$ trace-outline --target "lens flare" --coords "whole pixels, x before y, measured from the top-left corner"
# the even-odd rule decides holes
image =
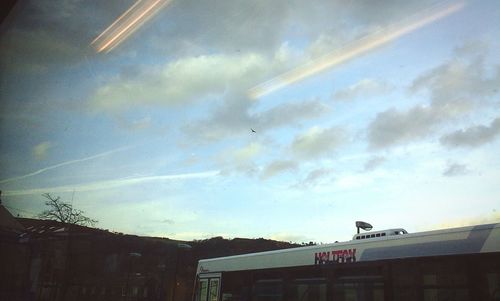
[[[91,45],[95,48],[97,52],[109,52],[120,44],[158,12],[173,0],[139,0],[119,17],[107,28],[92,41]]]
[[[336,50],[318,59],[309,62],[296,68],[258,85],[248,90],[249,97],[254,99],[261,97],[325,70],[331,68],[355,58],[416,30],[431,23],[457,12],[465,6],[465,2],[460,2],[443,7],[433,8],[414,16],[410,19],[378,31],[354,42],[338,50]]]

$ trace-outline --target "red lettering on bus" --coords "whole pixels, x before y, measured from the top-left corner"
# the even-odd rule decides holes
[[[356,262],[356,249],[345,249],[341,250],[335,250],[324,252],[319,252],[315,253],[315,265],[332,264],[339,263]]]

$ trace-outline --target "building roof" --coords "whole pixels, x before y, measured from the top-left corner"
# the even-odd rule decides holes
[[[12,215],[4,206],[0,204],[0,228],[3,231],[21,232],[24,231],[24,226],[15,219]]]

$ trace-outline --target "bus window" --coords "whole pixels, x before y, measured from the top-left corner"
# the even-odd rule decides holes
[[[304,280],[297,280],[290,284],[289,291],[289,301],[326,301],[327,295],[327,285],[324,279],[306,279]]]
[[[248,274],[244,272],[227,272],[223,278],[222,283],[220,290],[221,300],[224,301],[249,301],[251,280]]]
[[[255,283],[253,289],[253,294],[252,301],[283,301],[283,281],[279,279],[275,279],[273,280],[260,280]]]
[[[423,286],[423,296],[425,301],[430,300],[454,300],[459,301],[464,300],[470,300],[469,281],[466,268],[462,266],[454,259],[449,260],[429,261],[421,260],[422,262],[420,266],[422,272],[421,277],[421,282]]]
[[[381,301],[385,300],[385,281],[380,267],[368,267],[370,268],[356,269],[346,269],[337,271],[336,276],[333,280],[333,300],[338,301],[361,301],[365,300],[374,301]]]
[[[197,301],[207,301],[208,287],[208,281],[207,279],[203,279],[198,282],[198,288]]]

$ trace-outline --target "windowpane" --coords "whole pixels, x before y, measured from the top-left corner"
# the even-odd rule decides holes
[[[219,279],[211,279],[210,282],[209,297],[209,301],[217,301],[218,299],[219,281]]]
[[[205,301],[207,300],[208,288],[208,280],[204,279],[199,281],[198,297],[197,301]]]
[[[290,293],[289,300],[294,301],[326,301],[327,293],[327,287],[326,283],[321,281],[309,281],[301,283],[298,281],[290,285]]]
[[[283,282],[280,280],[261,280],[254,285],[252,301],[281,301],[283,298]]]
[[[372,276],[368,277],[359,276],[361,277],[341,277],[336,280],[334,284],[334,301],[359,301],[363,300],[378,301],[384,301],[384,284],[381,277]]]
[[[443,301],[447,300],[460,301],[465,301],[469,300],[469,293],[467,289],[431,289],[424,289],[424,301]]]

